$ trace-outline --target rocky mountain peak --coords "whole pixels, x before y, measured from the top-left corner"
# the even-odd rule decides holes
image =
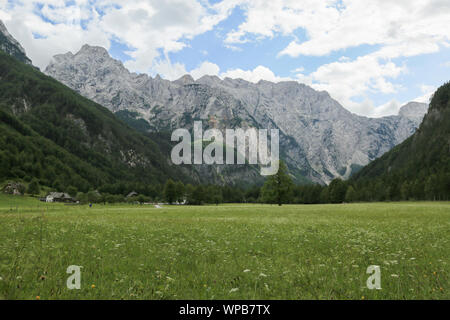
[[[428,104],[424,103],[414,102],[410,102],[405,105],[401,107],[399,111],[399,115],[406,118],[419,124],[423,121],[422,120],[428,109]]]
[[[214,75],[205,75],[195,81],[198,83],[204,84],[209,85],[210,85],[214,84],[219,83],[222,81],[218,76]]]
[[[107,58],[111,58],[108,52],[105,48],[98,46],[93,46],[86,44],[84,44],[81,48],[77,54],[78,55],[89,55],[102,56]]]
[[[185,85],[194,83],[195,81],[191,75],[187,74],[174,81],[174,83],[180,84],[181,85]]]

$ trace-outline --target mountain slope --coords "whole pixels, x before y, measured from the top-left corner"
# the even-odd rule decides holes
[[[144,184],[153,183],[162,183],[169,177],[174,179],[189,180],[177,167],[170,166],[168,158],[151,139],[137,132],[115,117],[109,110],[79,95],[65,86],[35,69],[0,51],[0,103],[2,140],[1,138],[2,153],[1,158],[3,171],[0,178],[15,178],[36,177],[41,179],[41,183],[51,186],[58,183],[64,186],[73,185],[81,190],[106,184],[139,182]]]
[[[428,112],[425,116],[418,130],[408,139],[365,167],[351,179],[357,182],[368,182],[376,179],[388,181],[393,184],[399,185],[403,192],[410,193],[416,198],[423,198],[429,194],[441,199],[450,199],[450,81],[442,86],[434,93]]]
[[[16,58],[20,61],[27,64],[31,65],[32,61],[27,57],[25,51],[18,41],[11,36],[3,22],[0,19],[0,50],[2,50],[8,54]]]
[[[112,59],[104,48],[84,45],[79,52],[56,55],[44,72],[114,112],[125,110],[131,111],[135,115],[133,120],[143,119],[148,123],[148,132],[165,132],[181,127],[191,129],[194,120],[202,120],[205,128],[213,127],[221,129],[238,127],[275,128],[280,129],[280,155],[299,182],[309,181],[327,183],[337,177],[347,178],[356,170],[380,156],[411,135],[416,129],[424,112],[418,108],[399,115],[375,119],[358,116],[349,112],[333,99],[325,92],[318,92],[307,86],[296,82],[272,83],[264,80],[255,84],[239,79],[222,79],[212,76],[204,76],[196,81],[187,75],[175,81],[162,80],[159,76],[153,78],[146,75],[131,73],[119,61]],[[428,107],[423,103],[422,110]],[[147,125],[141,122],[140,127]]]

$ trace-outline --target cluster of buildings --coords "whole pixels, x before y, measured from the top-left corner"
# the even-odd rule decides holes
[[[63,192],[50,192],[46,197],[42,198],[40,198],[41,201],[48,202],[54,202],[73,203],[78,203],[79,201],[72,197],[68,194]]]

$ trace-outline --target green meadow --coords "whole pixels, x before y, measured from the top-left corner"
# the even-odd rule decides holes
[[[364,203],[328,205],[230,205],[208,206],[164,206],[160,209],[147,205],[95,205],[91,208],[85,205],[45,204],[33,198],[0,195],[0,299],[271,299],[450,299],[450,202]],[[366,285],[367,277],[366,270],[369,265],[379,265],[381,272],[381,290],[369,290]],[[81,289],[69,290],[65,284],[69,275],[65,272],[70,265],[81,266]]]

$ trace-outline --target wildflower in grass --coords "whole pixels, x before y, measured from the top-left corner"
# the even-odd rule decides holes
[[[363,296],[362,295],[361,300],[364,300],[366,298]]]
[[[236,292],[240,289],[238,288],[233,288],[228,292],[231,293]]]
[[[260,273],[259,276],[262,277],[267,277],[267,275],[263,273]]]
[[[96,287],[95,284],[92,284],[91,287],[92,288],[94,289]]]
[[[252,271],[250,269],[246,269],[242,272],[246,273]]]
[[[40,296],[36,296],[36,300],[40,300]]]
[[[391,277],[397,278],[400,276],[396,274],[391,274]]]

